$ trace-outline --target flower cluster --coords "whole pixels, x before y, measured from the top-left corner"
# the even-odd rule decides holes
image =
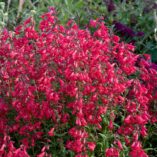
[[[91,21],[88,27],[94,27],[95,33],[90,33],[89,29],[84,30],[79,28],[74,21],[69,21],[66,26],[60,25],[55,15],[55,10],[51,7],[48,13],[42,14],[38,32],[35,29],[35,21],[31,18],[27,19],[23,24],[15,28],[14,32],[10,32],[5,29],[1,32],[0,41],[0,141],[0,156],[7,156],[12,157],[27,156],[50,157],[57,153],[66,153],[57,156],[69,156],[71,152],[77,157],[87,157],[98,152],[104,156],[109,157],[118,157],[125,149],[129,150],[128,155],[135,157],[141,156],[146,157],[148,156],[142,148],[142,138],[147,135],[147,131],[146,124],[156,122],[155,113],[152,104],[157,99],[157,72],[150,65],[148,56],[142,57],[133,53],[134,49],[133,45],[120,42],[120,37],[109,34],[108,29],[100,19]],[[99,134],[105,134],[106,131],[114,137],[109,141],[108,147],[102,142],[102,149],[99,149],[98,144],[100,138]],[[58,148],[58,151],[53,151]]]
[[[134,37],[140,37],[144,36],[144,32],[136,32],[126,25],[121,23],[122,22],[117,22],[115,21],[114,23],[115,27],[114,25],[116,32],[117,30],[120,34],[121,33],[122,36],[133,38]]]

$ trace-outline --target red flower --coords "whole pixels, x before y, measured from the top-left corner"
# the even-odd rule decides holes
[[[54,128],[51,128],[49,132],[48,133],[49,136],[54,136]]]
[[[128,154],[132,157],[148,157],[148,156],[144,151],[143,149],[134,149]]]
[[[119,153],[118,149],[113,147],[114,148],[107,148],[105,152],[105,156],[108,157],[119,157]]]
[[[93,142],[89,142],[87,143],[89,150],[94,151],[94,150],[96,146],[97,145]]]

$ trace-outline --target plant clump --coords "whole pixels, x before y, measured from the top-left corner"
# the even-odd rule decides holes
[[[135,46],[121,42],[119,37],[109,32],[102,19],[91,20],[87,29],[80,29],[74,21],[69,21],[66,26],[59,24],[54,9],[50,8],[48,13],[43,14],[39,27],[39,31],[35,31],[35,21],[31,18],[27,19],[23,24],[15,28],[14,32],[10,32],[5,29],[1,32],[0,41],[0,142],[0,156],[8,157],[23,156],[27,157],[32,156],[42,157],[61,156],[89,157],[94,156],[119,157],[121,154],[126,156],[137,157],[141,156],[145,157],[149,156],[143,148],[143,142],[148,133],[147,130],[147,124],[157,122],[155,109],[157,94],[157,71],[151,67],[150,59],[148,55],[141,56],[133,54]],[[93,34],[89,31],[94,29]]]

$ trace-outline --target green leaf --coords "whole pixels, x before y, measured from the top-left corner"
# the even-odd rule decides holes
[[[149,54],[151,54],[151,58],[152,62],[157,62],[157,49],[152,49],[154,50],[149,51]]]

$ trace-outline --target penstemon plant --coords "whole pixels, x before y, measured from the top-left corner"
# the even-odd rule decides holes
[[[157,87],[157,71],[151,67],[150,56],[145,54],[144,56],[134,54],[134,46],[120,41],[119,37],[113,34],[109,33],[108,29],[102,21],[104,19],[91,20],[86,29],[80,29],[75,22],[71,20],[64,26],[58,23],[54,7],[50,7],[48,12],[42,15],[38,31],[35,30],[35,22],[32,17],[28,19],[21,25],[17,26],[13,32],[9,32],[6,28],[1,32],[0,41],[0,140],[0,156],[9,157],[27,157],[31,156],[44,157],[72,156],[79,157],[103,157],[101,156],[112,157],[128,156],[135,157],[148,157],[147,152],[143,147],[144,140],[149,133],[147,130],[147,124],[155,124],[157,120],[155,116],[157,112],[153,109],[157,96],[156,85]],[[95,31],[90,33],[90,28]]]

